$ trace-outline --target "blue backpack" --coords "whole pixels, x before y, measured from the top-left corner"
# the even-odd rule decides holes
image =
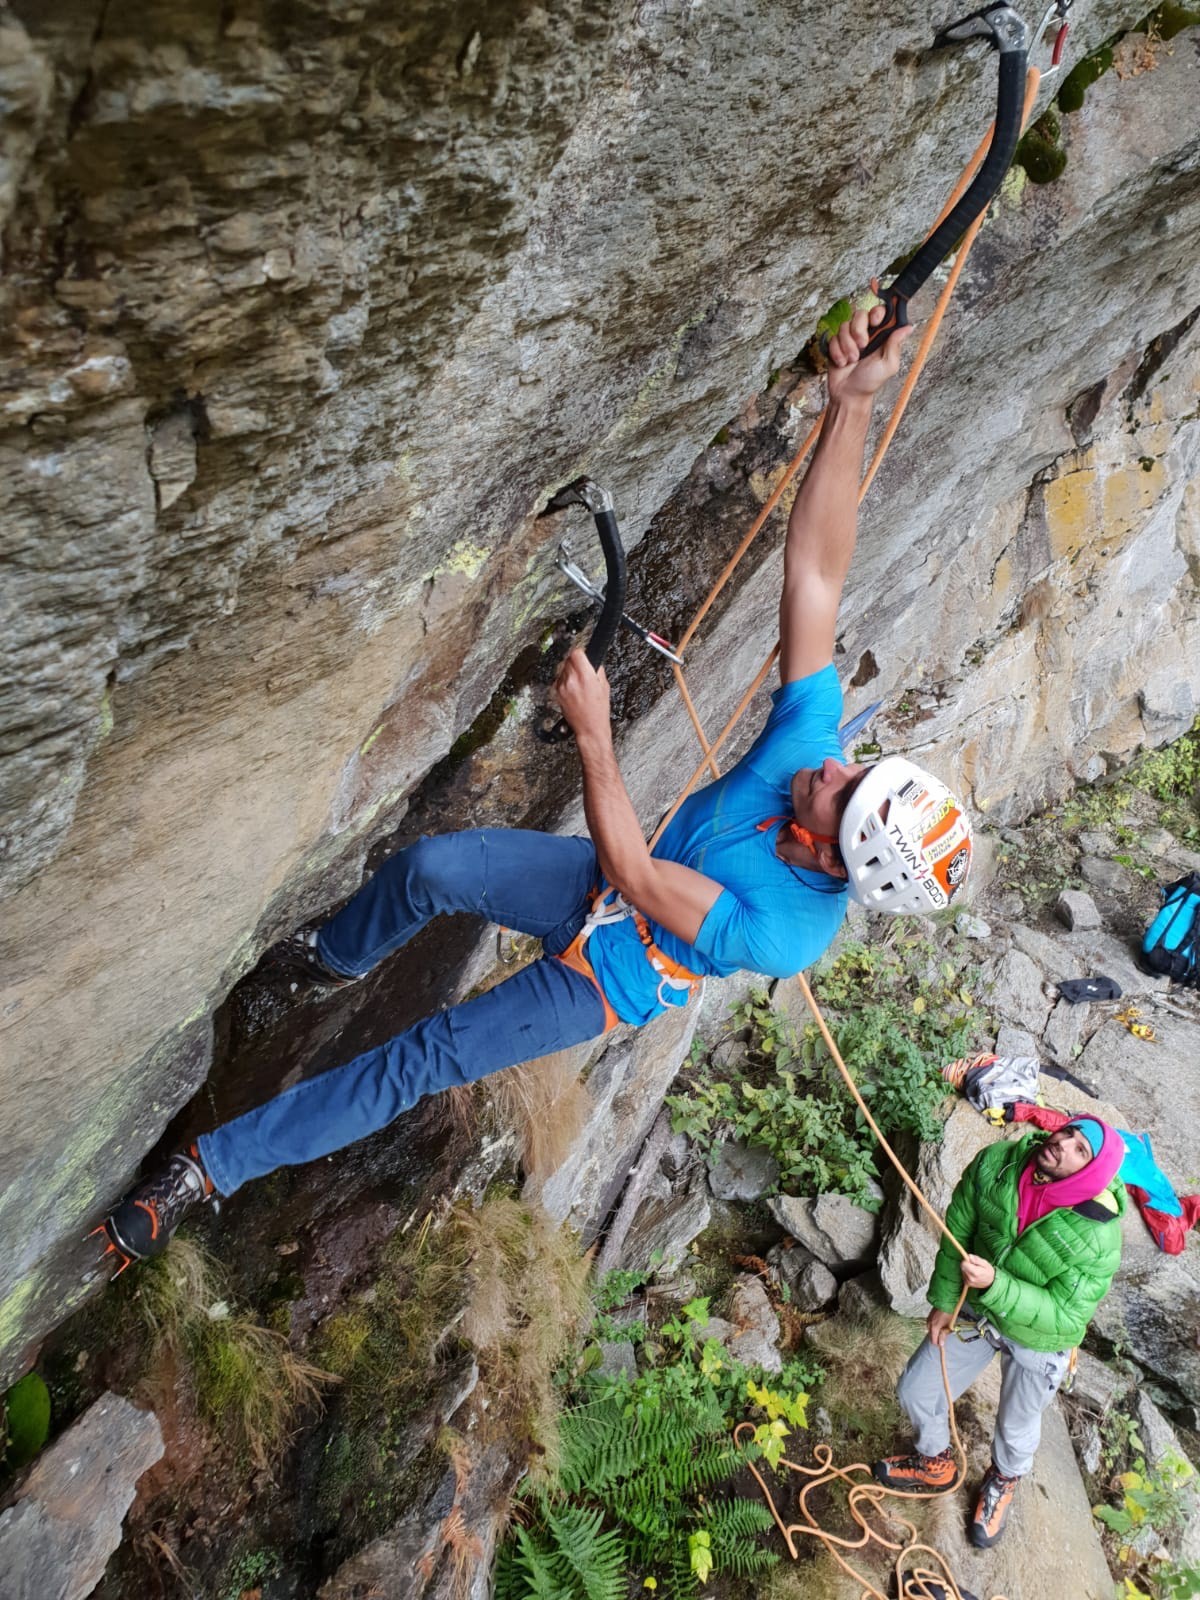
[[[1154,972],[1165,975],[1180,984],[1200,986],[1200,954],[1197,947],[1200,940],[1200,874],[1194,873],[1162,889],[1163,907],[1150,924],[1143,939],[1144,964]]]

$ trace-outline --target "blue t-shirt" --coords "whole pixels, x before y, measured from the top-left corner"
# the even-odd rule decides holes
[[[770,817],[792,816],[790,783],[795,772],[843,755],[838,733],[843,695],[831,664],[819,672],[781,687],[772,696],[773,708],[758,739],[736,767],[686,800],[655,848],[653,856],[686,865],[719,883],[723,890],[707,914],[693,946],[651,921],[651,937],[665,955],[697,974],[725,976],[744,969],[786,978],[806,968],[826,950],[844,917],[847,899],[845,881],[790,866],[776,854],[777,825],[764,830],[758,826]],[[586,952],[604,992],[621,1020],[638,1025],[663,1012],[658,977],[647,958],[632,917],[595,929]],[[684,1003],[687,993],[663,988],[673,1003]]]

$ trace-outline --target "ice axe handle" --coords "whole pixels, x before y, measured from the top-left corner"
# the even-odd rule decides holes
[[[598,536],[604,553],[606,568],[605,596],[599,617],[585,648],[586,655],[593,668],[599,671],[620,625],[625,602],[627,579],[625,553],[610,496],[584,480],[578,481],[586,486],[586,498],[582,495],[576,497],[592,511]],[[572,730],[564,717],[548,712],[535,728],[538,738],[547,743],[560,743],[572,737]]]
[[[874,330],[868,342],[863,348],[860,359],[874,353],[883,347],[892,333],[898,329],[909,325],[908,308],[908,297],[897,292],[894,286],[890,286],[878,295],[885,309],[885,317]]]

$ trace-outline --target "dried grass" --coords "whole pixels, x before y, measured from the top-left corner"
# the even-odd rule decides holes
[[[590,1263],[579,1254],[577,1238],[566,1229],[555,1224],[540,1208],[529,1206],[506,1194],[497,1194],[488,1196],[477,1211],[458,1213],[455,1231],[470,1246],[472,1287],[462,1325],[463,1335],[476,1347],[491,1397],[488,1419],[492,1433],[522,1431],[535,1457],[534,1475],[551,1472],[558,1460],[558,1399],[552,1378],[589,1306],[586,1282]]]
[[[496,1119],[502,1126],[512,1128],[517,1137],[521,1163],[527,1177],[537,1183],[545,1180],[561,1165],[586,1123],[591,1110],[591,1100],[579,1076],[577,1051],[570,1049],[506,1069],[487,1080]]]
[[[898,1377],[923,1334],[923,1326],[882,1310],[866,1318],[837,1316],[807,1330],[806,1341],[817,1348],[826,1371],[818,1397],[833,1419],[836,1432],[853,1443],[857,1459],[869,1460],[895,1446],[897,1437],[905,1425],[894,1393]]]

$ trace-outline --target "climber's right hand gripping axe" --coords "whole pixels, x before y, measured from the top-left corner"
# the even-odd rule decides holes
[[[895,330],[908,324],[907,302],[919,290],[965,232],[995,196],[1009,168],[1020,137],[1030,33],[1023,18],[1002,0],[943,26],[935,36],[934,49],[978,39],[988,41],[1000,54],[997,108],[990,147],[970,186],[888,287],[879,292],[886,313],[861,353],[865,356],[878,350]]]

